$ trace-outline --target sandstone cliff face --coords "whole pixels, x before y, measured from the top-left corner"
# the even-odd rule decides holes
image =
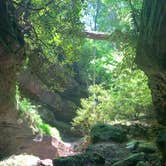
[[[43,117],[45,121],[49,122],[49,117],[52,117],[50,121],[53,125],[55,119],[56,120],[61,121],[69,123],[75,115],[75,112],[77,108],[80,103],[79,102],[80,98],[85,96],[86,94],[86,89],[85,87],[81,87],[78,82],[76,82],[74,78],[70,77],[67,76],[66,84],[63,92],[61,91],[52,91],[48,89],[47,85],[44,84],[36,74],[29,71],[26,71],[20,75],[19,78],[20,88],[22,92],[25,96],[30,97],[36,102],[45,107],[45,109],[40,109],[40,113],[45,115],[48,114],[48,116],[41,116]],[[81,89],[85,88],[84,89],[84,90]]]
[[[149,79],[149,86],[152,92],[153,102],[156,114],[157,119],[160,124],[166,125],[166,119],[165,121],[166,113],[166,27],[166,14],[165,1],[161,0],[159,3],[156,1],[153,2],[148,0],[145,0],[144,3],[143,7],[141,25],[140,29],[140,33],[137,50],[136,61],[136,62],[141,69],[146,73]],[[156,5],[153,4],[156,2]]]
[[[157,120],[159,124],[163,125],[164,128],[166,128],[166,27],[166,8],[165,1],[163,0],[158,1],[154,0],[153,2],[148,0],[144,0],[143,8],[142,13],[142,18],[141,22],[140,33],[137,50],[136,61],[136,62],[141,69],[146,73],[149,79],[149,86],[151,90],[152,94],[152,98]],[[166,140],[165,135],[166,131],[164,129],[159,136],[158,140],[162,140],[159,144],[159,148],[163,157],[161,164],[163,166],[166,164]]]
[[[13,153],[17,150],[21,142],[27,137],[31,136],[33,134],[32,133],[29,127],[22,123],[19,123],[19,117],[17,113],[16,106],[15,94],[16,90],[16,80],[17,72],[20,70],[22,58],[21,55],[18,59],[14,57],[15,55],[11,54],[11,52],[9,52],[0,45],[0,158]],[[21,51],[20,54],[22,53]]]

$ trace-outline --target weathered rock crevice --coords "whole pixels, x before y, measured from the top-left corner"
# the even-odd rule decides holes
[[[19,124],[18,119],[19,119],[16,108],[16,102],[15,98],[16,88],[17,73],[21,66],[21,59],[16,61],[15,57],[11,53],[7,51],[2,47],[0,47],[0,132],[1,130],[0,139],[0,157],[11,154],[16,151],[20,144],[24,139],[27,136],[32,134],[30,129],[25,125],[21,124]]]

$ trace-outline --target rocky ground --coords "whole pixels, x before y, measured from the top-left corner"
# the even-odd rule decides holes
[[[136,139],[129,137],[124,129],[119,127],[110,125],[101,124],[95,126],[91,131],[90,136],[75,142],[64,142],[56,138],[48,136],[43,136],[42,138],[38,136],[32,140],[27,141],[16,154],[0,162],[0,166],[62,166],[160,166],[161,164],[160,162],[161,158],[157,148],[153,140],[141,139]]]

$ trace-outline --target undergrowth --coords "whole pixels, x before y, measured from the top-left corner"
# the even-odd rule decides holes
[[[54,127],[52,127],[48,124],[44,122],[43,121],[40,116],[38,112],[38,107],[39,109],[40,105],[33,105],[29,99],[25,98],[20,96],[20,93],[17,85],[16,95],[17,105],[17,109],[19,113],[21,121],[22,120],[24,120],[28,122],[28,124],[34,133],[38,133],[45,134],[58,137],[59,138],[60,138],[60,134],[58,130]]]

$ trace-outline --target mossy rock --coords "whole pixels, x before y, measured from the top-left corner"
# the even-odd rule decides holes
[[[99,124],[94,125],[91,130],[90,133],[90,135],[92,143],[103,142],[113,141],[116,142],[123,142],[127,140],[127,137],[126,130],[125,130],[122,128],[118,126],[108,125],[110,124],[97,123]]]
[[[131,149],[129,150],[139,152],[150,153],[155,153],[157,150],[157,148],[155,144],[151,142],[148,142],[140,140],[133,140],[129,142],[125,145],[127,145],[126,148]]]
[[[87,165],[94,166],[103,166],[105,163],[105,159],[101,156],[98,154],[94,153],[90,154],[91,153],[84,153],[86,154],[81,154],[73,156],[66,157],[62,157],[54,160],[53,162],[54,166],[89,166]]]
[[[150,166],[149,162],[139,161],[141,162],[138,162],[136,166]]]
[[[145,156],[144,153],[135,153],[137,154],[133,154],[127,158],[121,161],[119,161],[113,164],[112,166],[135,166],[139,161],[143,161]]]
[[[148,143],[144,142],[143,143],[139,143],[138,148],[139,153],[140,152],[151,153],[155,153],[157,150],[156,146],[152,143]]]

